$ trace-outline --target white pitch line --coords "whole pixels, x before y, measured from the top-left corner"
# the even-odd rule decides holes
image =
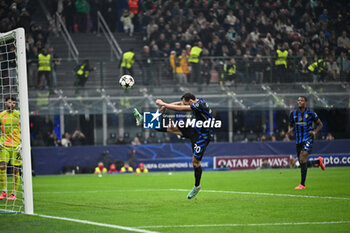
[[[87,224],[91,225],[104,227],[117,229],[134,232],[149,233],[158,233],[158,232],[146,230],[144,230],[139,227],[138,228],[128,227],[116,225],[101,223],[84,220],[74,219],[62,217],[52,216],[38,214],[34,214],[34,216],[37,216],[45,218],[60,220],[72,222],[82,223],[83,224]]]
[[[310,198],[341,200],[350,200],[350,197],[343,197],[321,196],[312,196],[306,195],[288,194],[268,193],[250,192],[234,191],[212,190],[201,190],[201,192],[216,193],[236,194],[251,195],[271,196],[288,197]],[[89,193],[108,192],[112,192],[110,193],[117,192],[149,192],[170,191],[174,191],[187,192],[190,190],[188,189],[128,189],[124,190],[98,190],[82,191],[76,192],[72,191],[72,192],[68,191],[50,192],[34,192],[34,194],[50,194],[48,193],[57,194],[63,194],[84,193]]]
[[[270,196],[290,197],[294,197],[311,198],[327,199],[346,200],[350,200],[350,198],[348,197],[341,197],[323,196],[313,196],[303,195],[287,194],[269,193],[250,192],[232,191],[211,190],[210,190],[201,190],[200,192],[218,193],[237,194],[255,195]],[[171,191],[179,191],[187,192],[190,190],[184,189],[168,189]]]
[[[136,228],[186,228],[205,227],[237,227],[256,226],[277,226],[296,225],[310,225],[329,224],[344,224],[350,223],[350,221],[332,221],[330,222],[302,222],[272,223],[265,223],[245,224],[211,224],[191,225],[169,225],[149,226],[141,226]]]

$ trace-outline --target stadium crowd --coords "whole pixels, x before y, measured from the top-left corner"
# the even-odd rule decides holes
[[[186,56],[190,59],[188,48],[193,47],[200,41],[201,56],[221,56],[225,57],[236,56],[232,59],[216,62],[212,59],[202,59],[202,73],[205,82],[210,82],[206,69],[212,68],[208,66],[222,65],[221,77],[234,81],[240,81],[257,82],[268,81],[269,71],[273,70],[273,81],[281,82],[302,81],[339,81],[339,75],[342,70],[345,81],[349,81],[350,64],[348,55],[350,50],[349,27],[350,16],[346,9],[349,4],[347,1],[304,1],[300,0],[286,1],[242,1],[200,1],[196,0],[192,1],[156,1],[148,0],[139,2],[139,9],[143,9],[138,16],[141,25],[140,29],[144,34],[146,42],[151,49],[151,56],[156,57],[168,57],[174,55],[181,58]],[[186,72],[175,68],[173,72]],[[297,79],[292,77],[297,70]],[[196,81],[193,77],[190,81]]]
[[[118,17],[117,1],[113,0],[75,0],[60,1],[48,1],[48,6],[51,13],[58,11],[64,16],[67,28],[72,33],[79,32],[83,33],[96,32],[97,20],[97,10],[101,11],[112,31],[118,30],[118,22],[123,25],[119,30],[127,30],[128,36],[133,36],[135,32],[142,33],[144,46],[143,51],[136,54],[143,73],[143,84],[149,84],[150,68],[160,84],[161,76],[172,75],[182,84],[189,82],[218,82],[229,85],[233,83],[248,82],[258,83],[268,81],[280,82],[303,81],[350,81],[350,63],[349,59],[350,45],[350,14],[347,10],[350,6],[349,1],[285,0],[280,1],[228,0],[128,0],[129,10]],[[12,1],[8,0],[0,0],[0,31],[4,32],[19,27],[24,27],[26,31],[26,40],[29,86],[42,88],[55,86],[55,79],[47,78],[45,71],[37,73],[39,55],[51,54],[50,71],[54,78],[55,65],[59,64],[52,48],[45,51],[47,38],[52,28],[32,21],[32,16],[39,6],[37,1],[23,0]],[[288,125],[285,121],[283,126],[278,126],[274,137],[264,133],[267,129],[248,127],[234,129],[237,141],[250,140],[284,140],[283,133]],[[126,135],[109,139],[111,144],[127,142],[136,145],[143,143],[156,143],[172,141],[167,138],[158,138],[153,135],[146,139],[140,134],[131,139]],[[61,145],[52,129],[44,133],[43,139],[50,139],[50,146]],[[241,125],[237,116],[235,125]],[[196,67],[196,63],[200,63],[199,71]],[[149,60],[154,61],[153,65],[149,65]],[[6,72],[2,72],[2,77],[7,76]],[[121,17],[131,17],[122,21]],[[193,54],[197,55],[197,59],[193,59]],[[7,69],[2,66],[2,71]]]

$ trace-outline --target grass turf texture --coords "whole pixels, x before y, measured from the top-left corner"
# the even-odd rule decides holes
[[[100,178],[93,175],[75,175],[39,176],[33,178],[34,200],[34,210],[36,214],[48,215],[135,228],[140,227],[145,230],[159,232],[277,232],[350,232],[350,168],[329,168],[324,171],[314,168],[309,170],[305,190],[293,190],[300,183],[300,169],[249,170],[245,171],[204,171],[202,178],[202,191],[193,200],[187,200],[187,194],[193,186],[194,181],[193,172],[159,173],[151,173],[138,176],[134,174],[106,175]],[[0,214],[0,231],[8,233],[16,232],[85,232],[131,232],[125,230],[45,218],[20,214]],[[334,221],[347,221],[346,223],[330,224],[282,225],[231,226],[182,227],[178,225],[250,224],[281,223],[329,222]],[[327,197],[345,197],[345,199],[312,198],[288,196],[261,195],[256,193],[288,194]],[[208,192],[213,190],[220,191],[253,192],[257,194]],[[142,228],[142,226],[172,226],[159,228]]]

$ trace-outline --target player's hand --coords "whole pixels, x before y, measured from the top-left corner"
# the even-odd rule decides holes
[[[167,107],[163,106],[158,110],[163,112],[167,109],[165,108]]]
[[[158,105],[164,106],[165,103],[160,99],[157,99],[156,102],[157,106]]]
[[[316,135],[317,134],[313,131],[309,131],[309,134],[313,136],[314,138]]]

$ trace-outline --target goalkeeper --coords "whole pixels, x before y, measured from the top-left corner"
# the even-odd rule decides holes
[[[19,171],[22,164],[22,160],[20,152],[21,145],[20,134],[20,115],[19,111],[15,110],[16,102],[16,98],[12,96],[5,99],[5,104],[6,110],[0,113],[1,134],[0,141],[1,152],[0,153],[0,181],[2,189],[2,192],[0,196],[0,200],[1,200],[7,197],[7,200],[13,201],[17,200],[16,193],[18,189],[20,182],[20,175]],[[6,167],[9,162],[13,167],[13,172],[14,176],[13,181],[14,181],[12,193],[8,197],[7,188],[7,180]]]

